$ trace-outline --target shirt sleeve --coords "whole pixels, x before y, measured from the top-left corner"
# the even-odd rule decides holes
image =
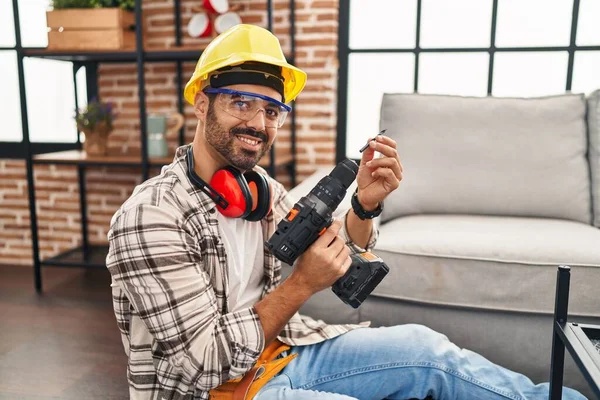
[[[252,307],[225,314],[218,309],[215,291],[206,272],[203,258],[195,235],[185,229],[184,218],[175,207],[140,205],[121,214],[114,220],[108,235],[110,247],[107,259],[107,265],[115,284],[120,286],[157,344],[156,352],[166,359],[175,372],[201,390],[209,390],[228,380],[241,376],[253,366],[264,348],[264,333],[257,313]]]
[[[339,233],[339,235],[350,249],[352,253],[360,253],[366,251],[372,251],[377,241],[379,232],[378,231],[379,222],[377,217],[373,221],[373,227],[366,248],[363,248],[354,243],[350,237],[347,230],[346,222],[347,213],[353,212],[351,208],[344,212],[342,212],[340,217],[336,218],[342,222],[342,227]],[[294,199],[280,182],[272,181],[275,189],[274,212],[277,223],[286,216],[289,211],[298,199]]]

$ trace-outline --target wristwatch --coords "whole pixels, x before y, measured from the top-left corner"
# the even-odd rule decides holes
[[[361,205],[358,200],[357,194],[359,193],[357,188],[352,196],[351,200],[351,204],[354,211],[357,216],[362,220],[368,219],[372,219],[380,215],[383,209],[383,202],[379,202],[377,209],[373,211],[368,211],[364,209]]]

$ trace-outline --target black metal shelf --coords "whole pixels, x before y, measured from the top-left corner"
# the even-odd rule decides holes
[[[134,50],[116,51],[61,51],[42,49],[23,49],[23,55],[27,57],[31,57],[76,62],[101,62],[105,63],[118,62],[137,62],[138,53]],[[171,49],[142,51],[142,56],[146,62],[162,62],[185,61],[197,61],[202,53],[203,49],[186,48],[173,48]]]
[[[591,342],[589,337],[584,330],[588,331],[592,335],[600,338],[600,326],[596,325],[587,325],[570,322],[563,324],[557,324],[556,329],[563,342],[577,365],[598,398],[600,399],[600,354],[595,349]]]
[[[105,260],[108,253],[108,245],[90,245],[86,248],[81,246],[67,250],[53,257],[40,261],[41,265],[45,266],[68,267],[106,268]]]
[[[122,167],[141,167],[145,165],[141,155],[124,155],[120,154],[103,156],[93,156],[87,155],[83,150],[69,150],[63,151],[40,154],[32,157],[32,164],[45,164],[87,166]],[[277,167],[285,166],[296,161],[291,153],[276,152],[274,161],[271,164],[271,152],[260,160],[259,165],[264,168]],[[174,156],[156,158],[149,158],[147,162],[151,167],[160,167],[170,164],[173,160]]]
[[[86,168],[91,166],[116,167],[132,167],[141,169],[142,181],[149,178],[149,169],[172,163],[172,157],[153,159],[147,156],[146,96],[145,83],[145,64],[149,62],[174,62],[176,66],[175,78],[177,93],[183,93],[183,62],[196,62],[202,53],[203,48],[183,46],[181,38],[181,0],[174,0],[175,34],[175,47],[166,49],[144,49],[142,0],[135,0],[135,29],[136,43],[134,49],[114,51],[60,51],[41,48],[26,48],[22,46],[19,12],[19,0],[12,0],[13,16],[15,31],[15,47],[1,49],[16,51],[21,115],[23,130],[23,143],[2,150],[1,154],[23,154],[26,160],[29,206],[31,225],[35,288],[38,293],[42,291],[41,266],[105,268],[105,258],[109,247],[105,245],[99,246],[89,245],[88,234],[86,187]],[[25,84],[24,61],[26,57],[50,59],[73,62],[73,81],[75,89],[75,104],[78,108],[76,73],[80,67],[86,67],[86,85],[88,101],[99,97],[98,82],[98,63],[132,62],[136,64],[139,108],[140,155],[120,155],[101,157],[88,156],[81,150],[82,145],[80,141],[70,144],[38,144],[30,142]],[[79,193],[82,245],[45,260],[40,260],[34,174],[33,167],[40,164],[71,165],[77,167]],[[295,186],[296,146],[296,112],[291,113],[291,152],[281,153],[272,146],[270,153],[259,163],[274,177],[278,168],[285,167],[291,176],[291,184]],[[295,59],[295,0],[289,0],[290,10],[290,34],[291,54],[287,59],[293,63]],[[267,0],[267,16],[268,30],[273,32],[273,0]],[[177,108],[180,113],[184,112],[183,96],[178,96]],[[179,145],[185,144],[184,128],[179,133]]]
[[[566,347],[595,395],[600,399],[600,355],[593,345],[590,339],[600,339],[600,325],[579,324],[574,322],[568,322],[568,308],[570,277],[570,266],[559,266],[557,273],[557,278],[555,302],[550,378],[550,400],[560,400],[562,395],[565,347]]]
[[[70,150],[41,154],[34,156],[32,160],[33,164],[77,165],[78,166],[99,166],[122,167],[135,166],[140,167],[144,165],[144,161],[140,154],[134,155],[119,154],[102,156],[91,156],[80,150]],[[147,163],[151,166],[160,166],[172,163],[173,157],[162,157],[160,158],[149,158]]]

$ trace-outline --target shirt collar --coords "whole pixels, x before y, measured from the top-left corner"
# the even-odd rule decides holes
[[[193,145],[189,144],[177,148],[174,158],[174,163],[179,167],[181,182],[184,184],[185,188],[189,195],[197,199],[201,208],[204,212],[214,214],[216,211],[216,203],[205,193],[199,188],[193,184],[189,177],[189,171],[187,161],[187,149]]]

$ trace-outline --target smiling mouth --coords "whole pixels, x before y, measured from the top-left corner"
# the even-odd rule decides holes
[[[236,135],[237,138],[241,141],[252,146],[257,146],[261,144],[263,142],[259,139],[249,138],[248,137]]]

